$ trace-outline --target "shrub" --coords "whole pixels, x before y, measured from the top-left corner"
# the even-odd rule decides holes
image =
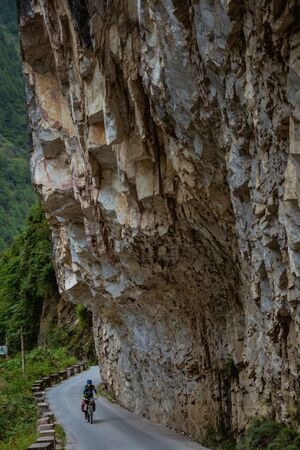
[[[264,419],[255,419],[246,431],[237,446],[237,450],[294,450],[299,449],[300,437],[296,431],[283,425],[273,421]]]
[[[35,380],[42,377],[63,369],[75,363],[75,358],[69,355],[66,349],[62,348],[46,349],[38,348],[26,354],[26,377],[24,378],[22,374],[21,359],[19,355],[0,363],[1,383],[0,408],[0,438],[3,442],[0,446],[0,450],[21,449],[28,448],[23,446],[25,442],[29,444],[33,442],[35,438],[35,422],[37,418],[37,414],[36,407],[31,392],[31,386]]]
[[[36,344],[43,301],[48,292],[55,283],[55,276],[51,258],[52,253],[51,236],[50,231],[40,204],[36,204],[32,209],[27,222],[26,229],[2,255],[0,259],[0,339],[3,343],[8,338],[10,352],[17,351],[20,347],[20,329],[23,328],[26,347],[33,348]]]

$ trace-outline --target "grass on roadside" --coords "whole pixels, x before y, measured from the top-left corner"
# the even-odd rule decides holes
[[[201,440],[201,443],[211,449],[216,450],[235,450],[236,448],[236,443],[234,438],[223,433],[219,432],[216,431],[211,428],[208,428],[204,440]]]
[[[65,450],[66,440],[66,434],[62,426],[58,424],[56,424],[55,427],[55,434],[56,438],[57,446],[60,450]]]
[[[47,349],[37,348],[26,354],[26,376],[24,379],[22,375],[21,359],[19,355],[9,359],[0,361],[0,450],[25,450],[30,444],[34,442],[36,436],[35,431],[37,416],[37,410],[31,392],[31,388],[34,381],[42,377],[63,369],[75,363],[76,359],[68,354],[65,348]]]
[[[24,450],[28,448],[29,446],[35,442],[37,437],[37,433],[35,432],[31,433],[27,431],[25,435],[24,436],[20,434],[14,438],[15,437],[12,437],[5,441],[1,442],[0,443],[0,449],[3,450]]]
[[[104,388],[103,384],[101,384],[97,386],[97,393],[98,395],[103,397],[110,401],[112,403],[116,403],[116,398],[113,393],[109,391]]]
[[[270,420],[258,418],[253,420],[247,429],[241,435],[235,443],[234,437],[226,436],[213,430],[208,430],[205,438],[203,444],[214,450],[296,450],[300,450],[300,435],[297,431],[282,424]]]
[[[300,446],[300,434],[295,430],[273,421],[260,419],[255,419],[246,431],[244,436],[240,440],[237,446],[237,450],[299,450]]]

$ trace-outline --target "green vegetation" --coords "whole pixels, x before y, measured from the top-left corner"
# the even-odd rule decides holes
[[[52,253],[51,234],[40,204],[36,204],[31,210],[27,221],[25,230],[16,238],[13,244],[4,251],[0,258],[0,344],[8,340],[10,356],[20,350],[20,331],[22,327],[25,337],[25,349],[31,349],[36,345],[40,331],[41,317],[43,304],[46,300],[49,308],[44,325],[45,342],[46,348],[37,348],[26,354],[26,379],[22,379],[21,361],[18,355],[7,360],[0,361],[0,439],[4,441],[0,445],[0,450],[25,450],[35,439],[35,422],[37,413],[31,394],[31,386],[34,380],[67,367],[75,362],[75,357],[69,357],[68,352],[81,358],[88,356],[94,357],[94,353],[91,329],[91,315],[83,308],[77,308],[77,314],[74,306],[70,304],[65,305],[66,313],[68,318],[67,325],[58,324],[57,307],[58,296],[55,275],[51,259]]]
[[[237,443],[232,438],[223,435],[213,430],[208,430],[206,437],[203,443],[214,450],[294,450],[298,450],[300,447],[300,436],[297,431],[282,424],[280,424],[274,421],[263,419],[254,419],[245,432],[240,436]]]
[[[9,0],[1,0],[0,7],[0,129],[3,136],[17,146],[24,147],[28,144],[28,140],[26,128],[25,97],[21,66],[21,62],[19,48],[17,24],[16,9],[16,2]]]
[[[300,436],[296,430],[287,427],[270,420],[255,419],[246,431],[245,436],[243,436],[237,446],[237,450],[298,450],[300,447]]]
[[[66,304],[66,324],[58,321],[57,310],[57,302],[60,301],[57,289],[55,274],[52,262],[52,254],[51,233],[40,204],[36,204],[31,210],[27,220],[25,229],[3,253],[0,257],[0,343],[3,344],[7,339],[11,355],[20,350],[20,330],[23,329],[26,350],[29,350],[36,346],[40,332],[43,304],[47,301],[48,309],[47,314],[43,319],[42,333],[45,347],[56,347],[61,346],[70,348],[78,358],[95,358],[94,348],[92,336],[92,314],[82,306],[77,306],[76,311],[74,305]]]
[[[62,346],[68,348],[79,360],[87,359],[91,361],[95,361],[95,354],[94,343],[92,335],[92,313],[82,306],[75,306],[68,302],[67,307],[67,318],[66,323],[59,323],[56,314],[48,313],[44,327],[44,331],[46,339],[46,345],[52,347]]]
[[[234,438],[223,433],[215,431],[214,429],[210,428],[206,430],[206,435],[203,441],[201,441],[202,444],[214,450],[235,450],[236,448],[236,443]]]
[[[49,228],[40,205],[36,204],[31,210],[24,232],[17,237],[14,242],[2,255],[0,259],[0,338],[1,342],[8,340],[10,351],[13,352],[19,349],[19,334],[22,326],[25,335],[25,346],[28,350],[36,345],[39,330],[41,313],[44,298],[56,282],[51,257],[51,237]]]
[[[14,237],[23,230],[26,218],[30,207],[34,201],[34,193],[30,181],[29,161],[27,161],[27,155],[23,154],[23,150],[19,150],[14,146],[0,134],[0,165],[1,169],[0,176],[0,251],[5,249],[7,245],[11,243]]]
[[[238,370],[236,366],[232,357],[228,355],[226,359],[225,358],[225,363],[223,367],[220,372],[222,372],[227,376],[225,377],[229,380],[237,379],[238,377]]]
[[[0,364],[1,383],[0,396],[0,441],[0,450],[18,449],[23,450],[35,440],[35,429],[37,417],[37,412],[33,398],[31,394],[31,386],[35,380],[68,367],[76,362],[75,357],[70,357],[66,349],[62,348],[52,349],[44,349],[38,348],[26,354],[26,378],[24,379],[22,375],[21,360],[19,355],[7,360],[3,360]]]
[[[66,434],[63,428],[58,424],[56,424],[55,427],[55,432],[56,440],[58,444],[60,449],[63,450],[65,449],[66,441]]]
[[[92,314],[82,305],[80,304],[76,306],[76,316],[80,326],[83,328],[91,325]]]
[[[98,395],[103,397],[110,401],[112,403],[116,403],[117,401],[117,400],[113,391],[107,389],[103,384],[104,383],[100,383],[97,387],[97,391]]]
[[[0,5],[0,165],[1,169],[0,178],[0,251],[4,249],[23,228],[30,207],[34,202],[34,193],[31,186],[30,177],[28,149],[28,135],[26,127],[25,99],[18,40],[16,12],[16,2],[9,0],[1,0]]]

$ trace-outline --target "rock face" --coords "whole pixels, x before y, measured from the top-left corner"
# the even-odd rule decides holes
[[[300,42],[297,2],[280,0],[243,2],[236,0],[124,0],[19,0],[21,40],[32,142],[31,162],[33,182],[42,198],[53,233],[56,268],[60,290],[66,300],[86,305],[94,314],[94,336],[104,382],[126,408],[201,438],[207,427],[241,430],[254,414],[297,424],[299,409],[300,185]]]

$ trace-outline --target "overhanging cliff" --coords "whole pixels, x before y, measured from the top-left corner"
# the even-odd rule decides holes
[[[145,0],[112,1],[98,0],[19,0],[21,38],[32,141],[31,167],[34,184],[41,196],[53,234],[57,277],[63,298],[84,305],[93,311],[95,340],[104,382],[129,409],[199,437],[208,426],[239,430],[256,414],[296,423],[299,418],[299,365],[300,229],[299,193],[300,137],[300,51],[299,14],[293,1],[256,1],[244,3],[236,0],[167,1]]]

